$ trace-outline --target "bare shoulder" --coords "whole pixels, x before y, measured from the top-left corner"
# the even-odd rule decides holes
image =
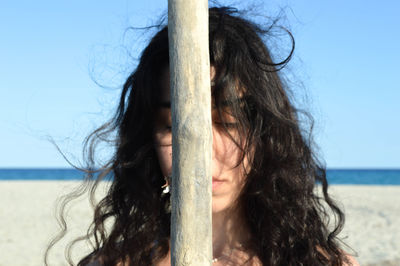
[[[343,266],[360,266],[360,265],[355,258],[343,250],[340,250],[342,254],[345,259],[344,263],[343,261]],[[329,259],[329,254],[319,246],[316,247],[316,248],[318,252],[324,256]]]
[[[345,254],[345,256],[347,260],[348,261],[344,263],[344,266],[360,266],[360,265],[354,257],[348,254]]]

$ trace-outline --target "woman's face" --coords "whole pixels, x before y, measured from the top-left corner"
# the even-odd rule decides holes
[[[240,192],[245,182],[245,174],[248,169],[248,161],[245,156],[243,163],[238,164],[238,161],[241,157],[242,153],[224,129],[222,123],[226,124],[230,133],[234,138],[238,139],[238,134],[235,129],[229,129],[229,126],[234,126],[233,124],[237,122],[235,118],[228,114],[229,110],[225,113],[223,117],[219,117],[217,109],[212,109],[213,131],[212,175],[212,211],[216,213],[232,207]],[[171,176],[172,170],[172,150],[171,111],[168,104],[163,104],[159,109],[155,118],[154,133],[154,139],[155,147],[162,172],[164,176]],[[167,67],[161,76],[161,101],[162,103],[170,103],[169,74],[169,70]],[[214,75],[214,71],[211,67],[211,80]]]

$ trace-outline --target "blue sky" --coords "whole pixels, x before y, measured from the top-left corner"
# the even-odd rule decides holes
[[[123,79],[135,65],[134,59],[147,36],[137,31],[127,30],[129,26],[146,26],[155,23],[167,6],[167,1],[152,0],[144,1],[51,1],[40,0],[36,1],[3,1],[0,5],[0,167],[65,167],[69,165],[47,139],[50,135],[73,162],[80,161],[82,139],[89,133],[107,119],[113,111]],[[296,41],[295,56],[288,69],[288,76],[298,99],[307,98],[304,105],[315,117],[315,139],[320,148],[320,152],[328,167],[400,168],[400,103],[400,54],[399,50],[400,44],[400,2],[393,0],[382,1],[356,0],[350,1],[277,0],[273,1],[258,1],[260,13],[273,16],[278,14],[280,6],[285,8],[286,16],[281,22],[294,33]],[[225,3],[237,5],[232,1],[219,1]]]

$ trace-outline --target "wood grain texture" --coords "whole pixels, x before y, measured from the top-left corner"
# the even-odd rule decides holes
[[[211,115],[211,102],[208,30],[208,0],[170,0],[168,7],[170,63],[170,77],[173,137],[173,166],[171,192],[172,209],[171,220],[171,246],[172,252],[171,265],[211,265],[212,255],[211,189],[212,132]]]

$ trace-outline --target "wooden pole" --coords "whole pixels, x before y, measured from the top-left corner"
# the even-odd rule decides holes
[[[212,241],[211,182],[212,138],[211,105],[208,21],[208,0],[168,0],[170,76],[172,114],[172,126],[173,164],[171,192],[172,211],[171,216],[171,265],[212,265]]]

